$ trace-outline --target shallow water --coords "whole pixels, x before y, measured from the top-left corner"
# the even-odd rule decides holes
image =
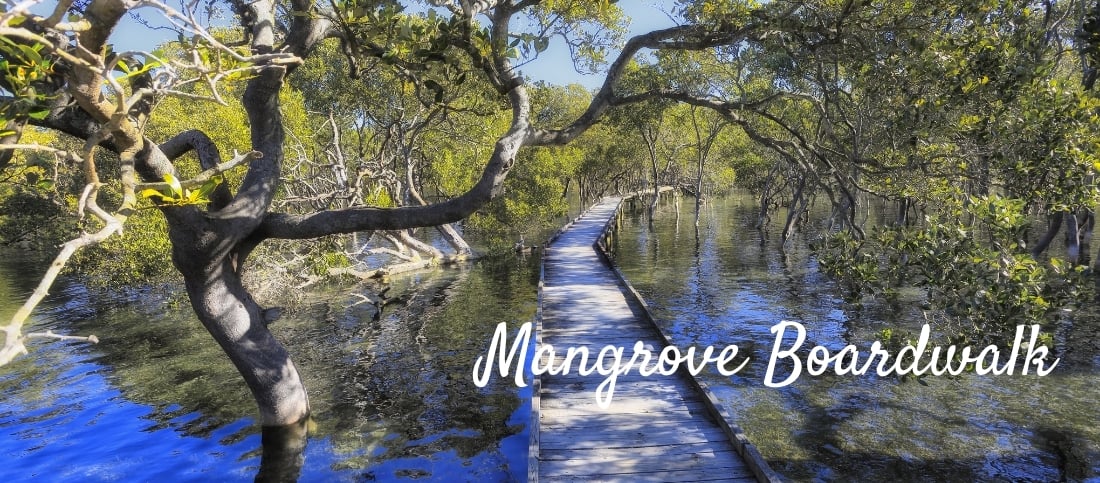
[[[402,298],[372,321],[373,309],[353,294],[366,288],[347,284],[311,291],[302,307],[288,312],[272,328],[287,346],[306,384],[314,414],[299,481],[362,481],[411,479],[430,481],[513,481],[525,479],[530,392],[494,379],[485,389],[474,386],[470,374],[474,359],[483,352],[498,321],[516,326],[534,318],[538,260],[509,257],[479,261],[469,266],[393,278],[389,295]],[[35,316],[31,330],[50,328],[62,333],[95,334],[102,340],[96,347],[78,343],[33,343],[31,354],[0,370],[0,480],[127,481],[244,481],[253,479],[260,465],[260,429],[253,419],[257,409],[238,374],[197,321],[185,300],[145,290],[94,296],[78,284],[62,281]],[[28,293],[46,264],[0,255],[0,315],[7,318]]]
[[[804,349],[820,344],[834,352],[851,343],[866,351],[885,327],[917,333],[924,322],[916,293],[895,307],[870,303],[858,311],[843,303],[834,284],[819,271],[803,237],[797,237],[781,252],[775,235],[761,243],[761,234],[752,228],[754,204],[748,197],[714,200],[705,207],[697,239],[693,224],[693,200],[683,200],[677,217],[673,204],[662,205],[651,232],[641,212],[626,216],[616,246],[616,262],[657,313],[661,325],[679,347],[735,344],[751,353],[749,366],[730,378],[708,371],[702,375],[774,469],[790,479],[805,481],[1052,481],[1100,479],[1100,405],[1100,317],[1089,311],[1077,312],[1054,329],[1061,362],[1050,375],[927,377],[922,382],[875,376],[802,375],[792,384],[782,388],[765,387],[765,372],[776,337],[770,329],[783,320],[802,323],[807,333]]]

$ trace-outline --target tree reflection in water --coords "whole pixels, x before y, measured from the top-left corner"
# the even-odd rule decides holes
[[[298,481],[304,461],[304,451],[307,441],[307,421],[292,425],[262,428],[262,454],[260,467],[254,481],[267,483],[272,482],[294,482]]]

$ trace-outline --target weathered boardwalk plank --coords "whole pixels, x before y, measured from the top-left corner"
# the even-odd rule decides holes
[[[761,476],[746,460],[726,425],[715,420],[713,403],[686,374],[639,376],[636,371],[618,377],[611,407],[600,409],[595,399],[595,390],[605,377],[595,373],[584,377],[575,373],[579,362],[573,361],[570,374],[543,374],[536,384],[532,438],[530,478],[551,481],[757,481]],[[555,240],[546,254],[540,308],[539,343],[558,347],[558,365],[566,348],[587,346],[593,361],[604,345],[623,346],[628,359],[636,341],[640,341],[656,356],[666,343],[641,306],[631,302],[630,292],[600,258],[593,245],[617,210],[621,199],[610,196],[593,207]]]

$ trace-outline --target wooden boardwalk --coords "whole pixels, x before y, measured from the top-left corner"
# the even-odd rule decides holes
[[[533,415],[529,479],[548,481],[767,481],[777,478],[731,422],[717,422],[716,400],[685,373],[642,377],[634,370],[618,378],[610,408],[601,410],[595,399],[596,387],[606,378],[597,373],[579,377],[575,361],[569,375],[543,375],[536,380]],[[606,344],[625,347],[624,359],[629,359],[636,341],[643,341],[655,357],[666,344],[637,295],[601,258],[593,245],[617,211],[621,198],[610,197],[595,205],[554,241],[545,255],[540,308],[539,344],[553,344],[558,355],[558,365],[566,348],[586,346],[594,358]]]

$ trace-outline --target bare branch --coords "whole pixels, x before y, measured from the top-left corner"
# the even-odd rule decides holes
[[[209,181],[214,177],[252,160],[259,159],[263,157],[262,153],[254,151],[242,154],[238,154],[229,161],[217,165],[211,168],[205,170],[194,177],[180,182],[181,187],[190,189],[198,187]],[[166,190],[170,188],[170,184],[163,182],[157,182],[153,183],[142,183],[135,186],[137,190],[149,189],[162,190]]]
[[[447,201],[425,206],[411,206],[395,208],[358,207],[324,211],[307,215],[292,215],[281,213],[268,213],[252,235],[253,240],[261,240],[269,238],[292,239],[313,238],[330,234],[351,233],[368,230],[388,230],[441,225],[462,220],[500,193],[502,184],[513,164],[517,153],[523,147],[529,127],[530,105],[526,90],[521,84],[509,93],[513,111],[512,127],[497,142],[481,177],[473,187],[462,195]]]
[[[79,163],[83,162],[80,156],[76,153],[38,144],[0,144],[0,151],[13,150],[24,150],[45,152]]]
[[[206,29],[202,25],[200,21],[196,18],[193,10],[189,9],[184,13],[174,9],[163,2],[152,0],[142,0],[139,5],[153,8],[162,11],[167,21],[179,30],[192,33],[199,36],[206,42],[220,51],[228,55],[238,62],[254,64],[293,64],[300,63],[301,59],[291,53],[281,52],[271,52],[248,56],[242,55],[234,49],[220,42]]]
[[[69,340],[87,342],[94,344],[98,344],[99,340],[97,336],[93,335],[85,336],[72,336],[57,334],[47,329],[45,332],[37,332],[29,333],[24,336],[25,339],[42,338],[46,338],[56,340]]]
[[[24,343],[29,336],[21,334],[21,329],[32,312],[48,293],[50,287],[74,253],[81,248],[99,243],[122,230],[122,223],[107,215],[109,220],[104,227],[94,234],[85,234],[64,244],[62,249],[45,274],[36,289],[23,305],[15,313],[7,325],[1,328],[5,335],[5,344],[0,350],[0,366],[7,364],[15,357],[27,353]],[[93,205],[93,211],[100,211],[97,215],[106,215]]]

